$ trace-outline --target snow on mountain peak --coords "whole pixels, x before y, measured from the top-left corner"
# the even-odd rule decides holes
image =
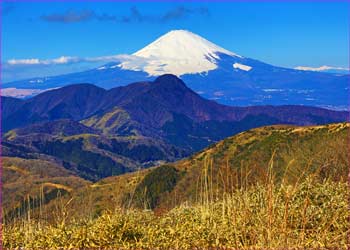
[[[209,56],[217,59],[219,58],[215,53],[219,52],[233,56],[236,56],[236,54],[222,48],[199,36],[191,32],[184,30],[174,30],[167,33],[156,40],[144,48],[134,53],[134,55],[147,58],[153,57],[162,58],[169,58],[178,59],[191,58],[201,56]]]
[[[251,70],[253,68],[250,66],[238,63],[234,63],[233,66],[233,68],[242,70],[247,71]]]
[[[184,74],[199,73],[209,71],[217,68],[216,62],[220,58],[218,53],[226,54],[230,56],[241,57],[241,56],[222,48],[207,40],[191,32],[184,30],[174,30],[167,33],[148,45],[142,49],[132,54],[140,60],[128,60],[123,62],[118,66],[124,69],[139,70],[145,71],[150,75],[156,76],[168,73],[174,74],[179,76]]]

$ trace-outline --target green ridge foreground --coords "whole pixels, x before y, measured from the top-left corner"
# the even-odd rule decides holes
[[[283,125],[264,127],[247,131],[226,139],[182,161],[119,176],[109,177],[92,184],[88,182],[63,192],[61,196],[36,206],[29,202],[22,202],[21,207],[24,212],[18,214],[17,218],[9,220],[4,226],[4,246],[8,248],[22,247],[28,249],[50,248],[79,249],[96,248],[106,249],[127,248],[162,249],[166,248],[185,249],[223,247],[229,247],[238,249],[311,248],[328,247],[346,248],[346,241],[350,226],[347,202],[349,191],[346,181],[349,163],[350,123],[340,123],[321,126],[297,127]],[[20,178],[24,181],[30,170],[24,165],[6,163],[14,159],[5,158],[4,162],[11,173],[11,184]],[[50,188],[64,189],[65,186],[51,185]],[[5,185],[8,178],[4,178]]]

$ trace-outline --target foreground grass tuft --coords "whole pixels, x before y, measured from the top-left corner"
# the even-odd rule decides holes
[[[192,249],[222,247],[228,247],[240,249],[323,248],[346,248],[346,240],[350,227],[348,219],[349,213],[347,199],[349,194],[347,183],[326,181],[314,183],[310,178],[303,182],[295,185],[290,185],[269,183],[263,185],[259,184],[243,189],[238,189],[230,193],[225,194],[223,199],[199,204],[184,204],[171,210],[165,214],[157,215],[149,210],[124,210],[118,209],[104,213],[97,218],[83,218],[67,222],[63,219],[50,224],[44,221],[34,221],[29,218],[16,221],[3,227],[3,239],[4,247],[8,249],[55,249],[59,248],[68,249],[86,249],[90,248],[109,249],[123,248],[128,249],[163,249],[167,248],[176,249]]]

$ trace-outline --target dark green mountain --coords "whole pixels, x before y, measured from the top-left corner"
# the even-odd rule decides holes
[[[188,152],[159,140],[141,136],[131,136],[125,137],[102,134],[97,130],[86,126],[78,122],[67,120],[58,120],[54,121],[38,123],[21,128],[12,130],[5,134],[3,144],[3,156],[19,157],[30,159],[42,159],[53,158],[58,161],[67,169],[88,180],[95,180],[112,175],[116,175],[144,168],[151,165],[156,165],[165,161],[173,161],[188,155]]]

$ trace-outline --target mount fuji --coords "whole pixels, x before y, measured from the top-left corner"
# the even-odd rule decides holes
[[[211,99],[223,104],[238,106],[263,105],[283,105],[287,104],[325,107],[333,109],[349,109],[349,74],[335,74],[284,68],[275,66],[231,52],[193,33],[183,30],[175,30],[167,33],[142,49],[129,56],[122,57],[119,61],[110,62],[99,67],[86,71],[50,77],[40,77],[3,84],[3,93],[21,93],[22,97],[31,93],[37,94],[48,89],[57,88],[67,85],[78,83],[91,83],[107,89],[125,85],[131,82],[144,81],[152,81],[158,76],[165,74],[173,74],[178,76],[194,91],[206,98]]]

